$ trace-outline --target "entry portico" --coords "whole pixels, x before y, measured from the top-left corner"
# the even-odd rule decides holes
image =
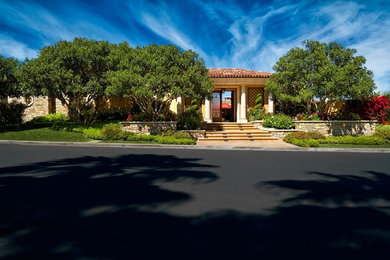
[[[264,89],[268,78],[272,75],[271,73],[245,69],[225,68],[209,68],[209,74],[213,81],[215,86],[211,100],[206,99],[202,106],[203,119],[207,122],[238,122],[243,123],[248,121],[247,116],[247,110],[255,105],[256,98],[259,94],[263,96],[263,102],[265,110],[270,113],[273,113],[274,107],[272,97],[266,93]]]

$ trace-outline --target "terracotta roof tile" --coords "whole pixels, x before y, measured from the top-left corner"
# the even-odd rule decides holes
[[[271,73],[258,71],[238,68],[209,68],[209,76],[212,78],[268,78],[273,74]]]

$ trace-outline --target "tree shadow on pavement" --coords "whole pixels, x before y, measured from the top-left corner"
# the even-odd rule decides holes
[[[359,175],[346,175],[316,172],[309,172],[316,179],[310,180],[289,180],[271,181],[259,183],[259,188],[263,189],[286,190],[298,192],[294,196],[284,199],[280,206],[274,209],[272,214],[261,222],[259,233],[266,236],[261,243],[265,249],[264,254],[278,258],[293,256],[303,259],[387,259],[388,250],[390,246],[390,174],[369,171]]]
[[[182,220],[159,213],[146,213],[143,207],[151,208],[168,204],[183,203],[192,199],[189,194],[161,189],[155,182],[190,181],[200,184],[217,180],[216,175],[208,171],[216,166],[202,164],[193,158],[179,158],[167,155],[132,154],[112,158],[108,157],[86,157],[44,162],[0,169],[0,258],[18,259],[22,258],[35,259],[60,259],[86,258],[135,259],[142,258],[151,250],[160,247],[162,251],[167,242],[164,236],[169,237],[171,233],[184,236],[186,229],[179,230],[184,224]]]
[[[0,169],[0,224],[0,257],[7,259],[169,259],[386,259],[390,245],[390,177],[388,173],[369,172],[359,175],[344,175],[333,173],[309,172],[313,179],[305,180],[286,180],[259,182],[256,189],[274,192],[289,191],[291,195],[266,213],[252,214],[228,210],[212,212],[196,217],[187,217],[172,215],[163,211],[152,211],[160,206],[187,202],[195,199],[188,193],[163,189],[155,183],[163,180],[169,182],[192,181],[196,185],[219,180],[212,170],[217,166],[201,164],[197,159],[181,159],[174,156],[152,155],[127,155],[113,158],[103,157],[87,157],[40,163]]]

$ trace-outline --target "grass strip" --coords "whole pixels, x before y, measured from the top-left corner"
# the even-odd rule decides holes
[[[12,140],[35,141],[49,141],[70,142],[87,142],[91,140],[82,134],[73,132],[65,132],[55,131],[49,128],[40,128],[38,129],[30,129],[26,130],[12,131],[4,132],[0,133],[0,140]]]

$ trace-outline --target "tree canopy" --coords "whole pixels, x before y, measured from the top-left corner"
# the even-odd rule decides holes
[[[21,86],[25,94],[35,96],[43,95],[57,98],[68,107],[70,119],[80,123],[88,124],[93,121],[105,102],[110,97],[130,97],[142,112],[155,116],[167,110],[172,100],[179,95],[190,98],[204,98],[212,93],[213,85],[203,61],[196,53],[190,50],[184,51],[172,45],[158,46],[154,44],[143,47],[131,48],[126,42],[118,44],[110,44],[104,41],[95,41],[82,38],[75,38],[72,42],[60,41],[52,45],[42,48],[37,58],[25,61],[20,72]]]
[[[268,82],[266,88],[268,92],[272,93],[278,102],[290,102],[303,105],[309,113],[312,108],[312,104],[316,103],[316,108],[318,112],[325,114],[330,104],[335,100],[360,99],[372,96],[373,92],[376,87],[373,78],[373,73],[364,66],[366,59],[362,56],[355,56],[356,49],[345,48],[339,43],[331,42],[327,44],[316,41],[311,41],[307,40],[302,43],[304,48],[295,47],[289,50],[287,54],[281,57],[273,68],[275,72]]]
[[[13,58],[6,58],[0,55],[0,97],[2,97],[13,96],[11,97],[19,96],[21,93],[20,89],[18,88],[18,84],[17,73],[19,66],[20,65],[18,61]]]
[[[106,59],[110,52],[111,48],[110,43],[103,41],[95,41],[82,38],[75,38],[72,42],[64,41],[60,41],[53,45],[48,46],[41,49],[37,58],[25,61],[21,70],[22,87],[25,93],[36,96],[43,95],[58,98],[62,103],[68,107],[69,115],[72,120],[80,123],[89,124],[94,118],[106,96],[105,92],[109,82],[107,81],[105,73],[109,70]]]
[[[154,117],[168,110],[171,101],[178,96],[182,96],[192,99],[201,99],[207,97],[212,92],[213,84],[208,75],[208,71],[204,64],[203,60],[199,58],[198,54],[190,50],[184,51],[172,45],[166,45],[158,46],[154,44],[147,46],[133,49],[126,44],[121,44],[110,54],[110,59],[113,70],[108,73],[111,84],[108,90],[110,95],[131,97],[134,103],[137,104],[141,111]]]

